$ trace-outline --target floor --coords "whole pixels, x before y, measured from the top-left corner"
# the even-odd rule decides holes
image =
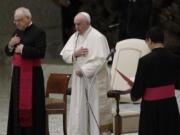
[[[9,99],[10,91],[9,92],[11,73],[11,66],[9,65],[1,65],[0,70],[0,105],[1,109],[0,114],[0,135],[6,135],[7,126],[8,110]],[[51,115],[49,118],[50,134],[53,135],[63,135],[62,124],[62,116],[58,115]],[[47,64],[43,66],[45,78],[45,82],[47,79],[47,77],[50,72],[60,72],[71,73],[72,69],[72,67],[68,65],[51,65]],[[138,109],[139,107],[140,106],[130,105],[132,106],[128,106],[133,110],[134,109]],[[124,134],[127,135],[137,135],[137,133],[132,133],[130,134]],[[123,105],[120,106],[123,108],[128,108],[127,106]],[[179,95],[180,95],[178,92],[177,97],[178,95],[178,99],[180,102]],[[115,109],[115,105],[113,105],[112,109]],[[68,106],[69,108],[69,105]]]

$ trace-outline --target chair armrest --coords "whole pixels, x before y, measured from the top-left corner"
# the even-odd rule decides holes
[[[107,97],[112,98],[119,98],[121,94],[122,95],[129,94],[131,90],[132,89],[127,89],[129,90],[122,90],[124,91],[120,90],[109,90],[107,93]]]

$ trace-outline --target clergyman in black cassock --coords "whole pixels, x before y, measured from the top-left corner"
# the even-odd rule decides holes
[[[11,39],[6,47],[5,46],[5,51],[8,56],[12,56],[12,64],[13,62],[12,74],[11,93],[10,97],[9,112],[7,132],[7,135],[45,135],[45,103],[44,82],[43,71],[41,65],[41,59],[45,58],[46,42],[46,35],[44,31],[32,23],[31,18],[31,14],[28,8],[21,7],[16,10],[14,16],[14,23],[16,24],[17,28],[13,34]]]
[[[164,32],[159,28],[155,27],[150,29],[147,33],[146,38],[146,42],[152,51],[144,57],[140,58],[137,70],[133,87],[131,91],[131,98],[135,101],[142,98],[140,115],[139,128],[139,135],[180,135],[180,116],[176,99],[175,94],[176,83],[180,75],[180,57],[168,51],[165,47],[163,42],[164,40]]]

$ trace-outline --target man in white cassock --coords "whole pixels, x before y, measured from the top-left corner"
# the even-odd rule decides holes
[[[104,35],[91,26],[91,20],[89,14],[85,12],[80,12],[75,16],[74,21],[76,31],[70,38],[63,49],[60,54],[65,62],[69,63],[73,63],[72,89],[70,105],[69,121],[68,128],[68,135],[100,135],[100,130],[104,135],[104,133],[109,135],[112,128],[111,100],[107,98],[107,92],[109,88],[109,79],[107,65],[105,62],[106,58],[110,52],[109,49],[108,43]]]

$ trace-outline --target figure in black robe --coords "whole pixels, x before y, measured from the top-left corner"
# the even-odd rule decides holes
[[[131,91],[132,100],[137,100],[142,98],[141,107],[139,126],[139,135],[180,135],[180,116],[176,99],[175,94],[176,83],[180,75],[180,57],[170,52],[165,48],[161,46],[157,46],[152,48],[152,52],[145,56],[140,59],[139,62],[136,74],[134,85]],[[158,39],[154,33],[152,39],[157,39]],[[155,42],[155,43],[159,45],[159,42]],[[152,40],[149,43],[149,44],[152,43]]]
[[[21,69],[17,66],[13,66],[12,74],[11,93],[10,97],[9,114],[8,122],[7,135],[45,135],[45,105],[44,80],[42,68],[39,64],[39,66],[34,66],[32,70],[32,126],[30,127],[23,127],[20,125],[19,118],[19,99],[20,73]],[[20,43],[24,45],[21,55],[24,60],[30,60],[41,59],[45,57],[46,43],[46,35],[44,31],[33,24],[29,25],[24,31],[22,31],[18,29],[14,32],[13,36],[15,35],[19,36],[21,40]],[[5,48],[5,51],[8,56],[13,56],[15,53],[15,47],[13,51],[9,49],[8,44]]]
[[[138,38],[143,39],[145,38],[145,34],[149,27],[150,16],[152,11],[152,0],[129,0],[127,11],[126,23],[126,31],[127,37],[125,38]]]

